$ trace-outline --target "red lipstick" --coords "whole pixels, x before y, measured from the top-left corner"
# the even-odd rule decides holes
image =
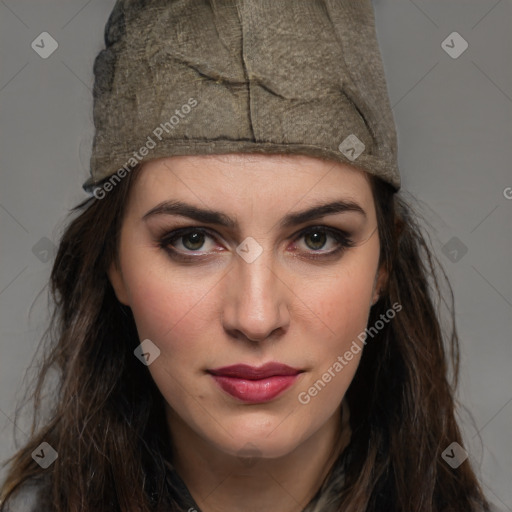
[[[238,399],[248,403],[263,403],[271,400],[279,395],[294,384],[298,376],[302,371],[280,363],[272,362],[259,367],[255,367],[244,364],[240,364],[208,370],[208,372],[216,382],[225,392]]]

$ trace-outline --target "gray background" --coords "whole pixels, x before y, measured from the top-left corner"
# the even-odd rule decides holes
[[[511,235],[512,189],[512,5],[510,0],[374,0],[377,28],[399,138],[400,166],[405,194],[416,199],[419,210],[429,222],[433,245],[454,286],[458,326],[463,354],[460,401],[472,412],[475,422],[461,412],[466,448],[489,496],[501,509],[512,511],[512,374],[511,321],[512,293],[510,265],[512,252]],[[29,429],[24,415],[16,426],[12,425],[16,400],[21,397],[22,381],[48,320],[46,296],[51,259],[69,209],[86,197],[80,186],[88,176],[88,162],[92,140],[92,68],[95,55],[102,47],[104,26],[114,0],[70,0],[64,1],[0,0],[0,116],[2,133],[0,151],[1,186],[0,195],[0,461],[14,453],[13,429],[22,444]],[[48,59],[42,59],[30,45],[44,30],[50,33],[60,46]],[[470,45],[458,58],[451,58],[440,44],[456,30]],[[458,51],[460,42],[447,40]]]

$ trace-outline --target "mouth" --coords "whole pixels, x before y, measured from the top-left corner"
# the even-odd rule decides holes
[[[271,362],[259,367],[255,367],[243,364],[239,364],[215,369],[207,371],[224,392],[239,400],[248,403],[265,403],[275,398],[283,393],[293,385],[303,371],[280,363]]]

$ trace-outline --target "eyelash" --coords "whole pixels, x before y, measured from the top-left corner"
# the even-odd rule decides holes
[[[321,232],[330,235],[339,244],[337,248],[326,253],[316,254],[314,250],[307,258],[314,260],[324,260],[342,253],[348,248],[354,247],[356,245],[346,232],[324,226],[311,226],[300,231],[294,239],[294,242],[299,240],[307,234]],[[189,227],[178,229],[167,233],[159,239],[158,245],[167,252],[172,259],[189,262],[197,261],[198,256],[187,256],[180,252],[170,247],[171,242],[184,237],[188,234],[195,233],[200,233],[215,238],[209,230],[199,227]],[[194,254],[190,250],[189,253]]]

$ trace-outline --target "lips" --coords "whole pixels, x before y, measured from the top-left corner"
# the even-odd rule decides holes
[[[259,403],[268,402],[282,393],[294,384],[299,375],[303,371],[280,363],[272,362],[259,367],[255,367],[248,365],[240,364],[208,370],[208,372],[223,391],[240,400],[249,403]]]
[[[254,380],[263,379],[275,376],[290,376],[300,374],[300,370],[291,367],[280,363],[271,362],[259,367],[255,367],[243,364],[241,364],[214,369],[208,372],[214,375],[237,378],[241,379]]]

